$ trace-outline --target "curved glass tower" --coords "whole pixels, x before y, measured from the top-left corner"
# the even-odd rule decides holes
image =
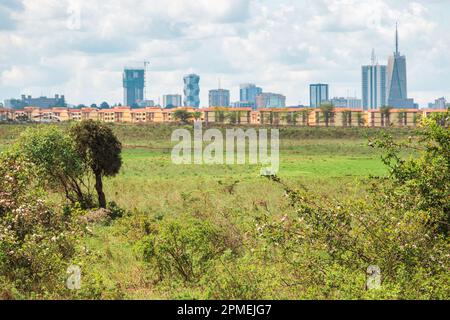
[[[398,35],[398,29],[396,26],[396,50],[393,55],[389,58],[387,70],[388,75],[387,80],[387,94],[388,102],[389,106],[396,108],[414,108],[414,99],[408,99],[407,88],[407,81],[406,58],[405,56],[400,54],[399,50]]]
[[[184,77],[184,106],[190,107],[199,108],[200,104],[200,100],[199,95],[200,91],[199,84],[200,78],[198,75],[194,74],[189,74]]]

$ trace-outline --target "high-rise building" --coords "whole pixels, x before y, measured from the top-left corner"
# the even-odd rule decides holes
[[[145,69],[137,69],[125,68],[123,75],[124,100],[124,106],[131,106],[136,105],[144,100],[145,75]]]
[[[209,106],[211,107],[215,107],[219,106],[224,107],[229,107],[230,105],[230,91],[225,89],[217,89],[213,90],[209,90]]]
[[[182,106],[182,96],[179,94],[168,94],[163,96],[163,107],[166,108],[178,107]]]
[[[361,99],[350,97],[345,98],[343,97],[333,97],[330,102],[334,105],[333,106],[337,108],[343,108],[360,109],[362,103]]]
[[[245,101],[239,101],[231,103],[231,106],[235,108],[255,108],[256,103],[253,103]]]
[[[189,74],[184,77],[184,106],[190,107],[199,108],[200,104],[200,100],[199,95],[200,91],[199,84],[200,78],[198,75],[194,74]]]
[[[68,106],[65,101],[65,96],[57,94],[53,98],[49,98],[45,96],[34,98],[30,95],[27,96],[22,94],[21,99],[11,99],[5,100],[5,107],[15,109],[20,109],[29,106],[41,108],[64,107]]]
[[[375,110],[387,105],[386,87],[387,83],[386,81],[387,77],[387,68],[385,65],[381,65],[376,62],[375,52],[372,51],[372,60],[370,65],[362,66],[362,104],[364,110]]]
[[[310,107],[313,108],[317,108],[321,106],[325,102],[329,101],[329,88],[328,84],[322,84],[318,83],[320,84],[311,84],[310,87]]]
[[[436,99],[434,103],[429,103],[429,108],[434,109],[446,109],[448,106],[447,102],[445,97],[440,97],[442,98]]]
[[[273,93],[263,93],[265,92],[258,94],[256,97],[256,108],[284,108],[286,105],[286,98],[284,95]]]
[[[250,83],[245,83],[247,84],[241,84],[240,87],[240,102],[247,105],[251,106],[252,108],[256,108],[256,96],[262,93],[262,88],[258,87],[254,84]]]
[[[408,99],[407,88],[407,80],[406,57],[400,54],[399,49],[399,44],[398,29],[396,26],[396,36],[395,34],[396,49],[393,55],[389,57],[388,65],[387,70],[387,91],[388,105],[395,108],[415,108],[414,99]]]
[[[138,105],[137,106],[142,108],[145,107],[154,107],[155,105],[155,104],[154,100],[143,100],[138,102],[134,105]]]
[[[356,109],[361,109],[362,107],[362,100],[355,97],[347,97],[347,108]]]

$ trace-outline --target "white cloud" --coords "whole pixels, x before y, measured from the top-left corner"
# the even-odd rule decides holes
[[[290,104],[308,103],[308,83],[317,81],[330,83],[332,95],[360,94],[360,65],[368,62],[372,48],[376,49],[380,62],[384,63],[394,48],[394,27],[397,20],[400,24],[400,50],[407,55],[410,96],[425,104],[438,96],[449,95],[445,80],[450,71],[449,57],[450,41],[448,34],[450,24],[441,13],[450,10],[450,4],[446,1],[366,0],[281,0],[203,0],[195,1],[173,0],[164,1],[116,0],[107,1],[93,0],[25,0],[21,1],[5,0],[0,5],[0,79],[0,99],[9,98],[11,94],[65,94],[71,103],[118,102],[122,101],[121,72],[124,66],[147,60],[151,61],[148,93],[153,100],[169,92],[182,92],[182,75],[190,71],[201,74],[201,98],[203,103],[207,103],[207,91],[217,86],[217,78],[221,78],[222,86],[232,90],[232,99],[238,99],[238,85],[242,82],[256,82],[266,90],[286,94]],[[77,25],[77,7],[80,19]]]

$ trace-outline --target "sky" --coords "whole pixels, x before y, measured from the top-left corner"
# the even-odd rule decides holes
[[[183,74],[194,73],[200,74],[201,106],[208,104],[208,90],[218,88],[220,79],[221,88],[230,89],[232,102],[239,100],[239,83],[252,82],[262,87],[264,91],[286,94],[288,105],[309,104],[309,83],[329,83],[331,96],[361,96],[361,65],[370,63],[371,52],[374,48],[379,64],[386,64],[388,57],[395,49],[395,23],[399,22],[400,50],[407,58],[408,82],[408,95],[423,106],[442,96],[450,97],[450,0],[212,0],[146,0],[0,0],[0,101],[23,94],[34,96],[64,94],[68,102],[74,105],[107,102],[111,104],[123,102],[122,71],[125,66],[143,67],[143,61],[150,61],[147,74],[147,98],[162,102],[162,94],[183,93]]]

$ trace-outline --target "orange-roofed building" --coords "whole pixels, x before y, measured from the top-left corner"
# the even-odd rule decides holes
[[[238,124],[251,124],[251,116],[252,108],[240,108],[218,107],[211,107],[207,108],[199,109],[203,114],[202,118],[205,123]]]

